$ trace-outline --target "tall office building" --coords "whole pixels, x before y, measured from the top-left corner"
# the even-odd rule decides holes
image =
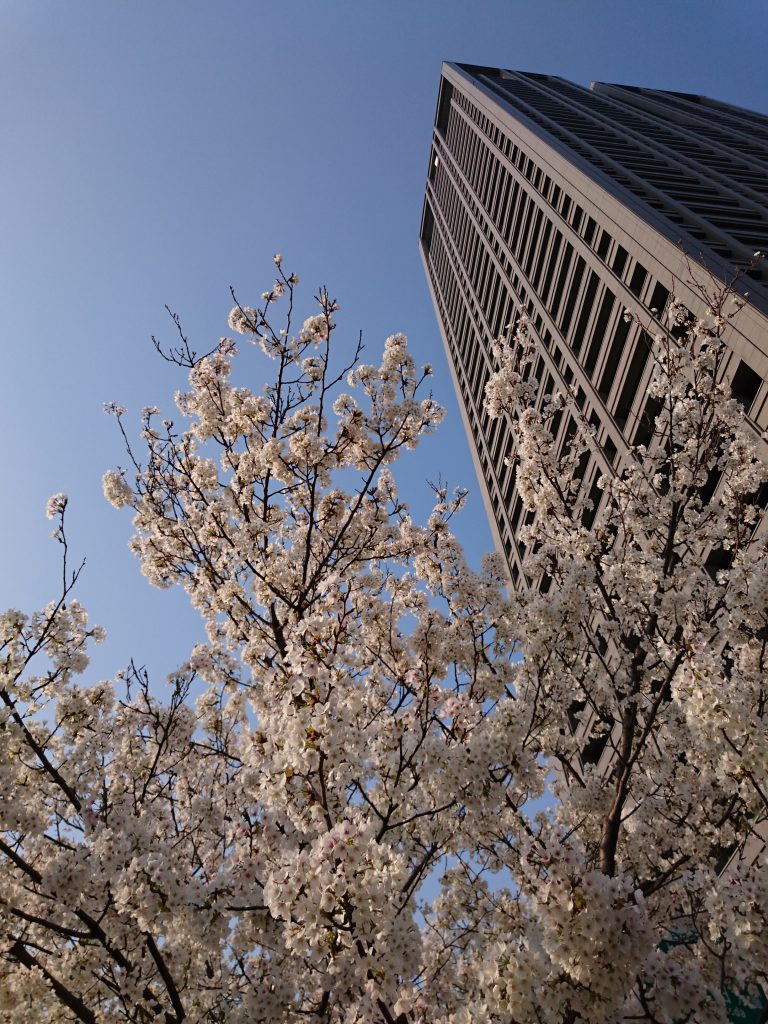
[[[520,309],[525,309],[540,346],[535,372],[540,396],[568,386],[596,434],[602,451],[583,467],[583,486],[597,507],[602,493],[596,483],[609,464],[619,466],[629,446],[649,441],[657,409],[646,390],[651,368],[648,340],[640,324],[624,320],[624,309],[661,320],[671,289],[693,312],[702,311],[702,299],[688,283],[692,274],[728,280],[736,267],[744,273],[738,288],[751,294],[731,333],[725,373],[758,435],[768,438],[768,261],[754,265],[753,252],[768,249],[768,117],[698,96],[602,84],[587,89],[555,77],[458,64],[443,65],[420,237],[422,255],[444,342],[498,547],[505,552],[514,584],[523,584],[520,532],[524,514],[509,457],[516,441],[506,419],[491,421],[483,409],[484,386],[493,370],[490,344]],[[558,443],[564,443],[574,426],[566,413],[557,426]]]

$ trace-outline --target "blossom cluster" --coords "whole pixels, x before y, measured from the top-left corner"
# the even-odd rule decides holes
[[[667,312],[668,329],[646,328],[654,348],[650,395],[658,405],[651,442],[631,449],[616,468],[601,457],[592,431],[567,388],[541,403],[526,390],[538,347],[523,317],[511,342],[497,344],[498,373],[488,382],[488,410],[514,419],[517,487],[528,515],[522,536],[531,588],[513,596],[520,615],[523,657],[517,678],[517,698],[526,710],[537,751],[555,771],[558,805],[542,824],[532,850],[513,871],[534,917],[507,953],[518,986],[520,947],[540,951],[538,991],[547,991],[549,1001],[511,1013],[514,1019],[663,1020],[726,1021],[729,999],[758,1000],[766,982],[764,951],[751,944],[763,925],[768,763],[765,723],[765,641],[768,634],[768,548],[762,522],[768,469],[760,457],[757,440],[725,378],[731,322],[741,307],[726,290],[691,289],[705,300],[698,316],[674,297]],[[599,508],[588,507],[582,467],[591,456],[601,468]],[[500,1002],[481,997],[491,1016],[516,1003],[506,987]],[[577,429],[564,445],[556,433],[565,408]]]
[[[540,408],[526,368],[536,349],[526,318],[495,350],[499,369],[488,385],[489,412],[515,420],[518,488],[529,513],[527,574],[550,588],[507,593],[504,563],[495,555],[471,571],[449,525],[467,497],[438,486],[432,516],[418,526],[398,492],[392,466],[443,418],[401,333],[388,338],[378,365],[336,355],[337,303],[321,291],[316,312],[292,325],[298,279],[275,257],[276,278],[257,306],[235,306],[229,328],[255,343],[241,354],[229,338],[199,359],[185,352],[189,384],[175,396],[181,427],[150,408],[140,420],[144,456],[129,448],[129,467],[103,476],[107,501],[133,510],[132,548],[152,585],[184,587],[208,632],[159,695],[135,666],[112,682],[81,685],[89,643],[103,639],[65,585],[59,600],[29,618],[15,609],[0,616],[0,773],[0,853],[6,878],[0,898],[0,1016],[26,1024],[44,1020],[364,1024],[518,1024],[638,1021],[725,1024],[728,992],[752,999],[765,982],[768,876],[759,841],[766,810],[765,641],[768,624],[768,558],[754,495],[767,479],[741,411],[722,382],[726,296],[698,320],[676,303],[671,328],[656,340],[653,392],[662,408],[653,442],[604,479],[600,515],[587,531],[575,466],[595,442],[586,423],[561,454],[551,426],[571,397],[556,394]],[[262,354],[274,373],[265,388],[248,388],[242,363]],[[49,502],[63,541],[65,497]],[[601,762],[585,754],[596,743],[607,751]],[[703,496],[713,471],[719,486]]]

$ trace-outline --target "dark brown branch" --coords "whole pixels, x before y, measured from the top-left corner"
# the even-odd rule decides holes
[[[173,978],[164,959],[153,938],[149,933],[145,933],[146,944],[161,976],[165,987],[169,995],[176,1014],[176,1022],[180,1022],[185,1019],[186,1013],[177,988]]]
[[[16,940],[8,951],[7,956],[19,962],[28,968],[36,968],[42,974],[53,990],[57,998],[74,1013],[77,1019],[87,1024],[97,1024],[97,1019],[95,1013],[89,1009],[83,1001],[73,993],[58,979],[35,957],[30,953],[21,940]]]

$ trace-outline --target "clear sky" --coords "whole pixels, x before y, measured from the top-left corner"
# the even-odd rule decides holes
[[[245,302],[269,284],[272,254],[280,250],[310,292],[324,282],[343,305],[340,321],[350,342],[362,328],[371,362],[387,333],[405,331],[419,360],[435,363],[434,393],[448,409],[447,424],[401,470],[402,487],[419,511],[427,507],[426,477],[471,485],[473,500],[457,529],[475,562],[491,542],[417,251],[417,237],[440,63],[446,59],[558,74],[584,84],[596,79],[702,93],[768,112],[768,2],[703,0],[293,0],[279,5],[257,0],[0,0],[0,342],[3,348],[0,429],[4,498],[0,507],[0,605],[32,610],[55,595],[59,555],[44,514],[45,499],[58,490],[70,494],[69,531],[73,551],[88,557],[79,597],[110,633],[92,668],[109,675],[133,656],[160,679],[185,657],[200,628],[182,593],[151,591],[128,552],[129,517],[107,506],[101,495],[101,474],[122,460],[114,424],[100,412],[104,401],[118,400],[136,417],[145,404],[169,408],[172,392],[183,383],[151,350],[150,334],[171,336],[163,305],[176,309],[200,350],[225,333],[231,283]]]

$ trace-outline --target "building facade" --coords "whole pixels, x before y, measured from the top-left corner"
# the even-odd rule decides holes
[[[662,319],[671,290],[695,313],[703,304],[690,278],[730,280],[736,267],[742,274],[736,289],[750,294],[729,338],[729,357],[724,371],[762,442],[768,438],[768,260],[755,264],[753,253],[768,249],[768,117],[701,97],[594,83],[589,90],[556,77],[445,63],[442,70],[420,235],[421,253],[497,546],[505,553],[514,585],[524,585],[520,532],[525,515],[515,482],[514,435],[507,419],[490,420],[483,407],[484,388],[493,369],[491,346],[519,310],[526,310],[540,350],[535,371],[540,399],[554,390],[571,389],[584,416],[595,429],[601,451],[583,466],[583,486],[599,511],[599,477],[612,465],[618,469],[630,446],[649,441],[657,410],[646,389],[652,368],[647,334],[639,323],[623,319],[627,308],[649,324]],[[566,412],[556,426],[558,444],[566,444],[575,424]]]

